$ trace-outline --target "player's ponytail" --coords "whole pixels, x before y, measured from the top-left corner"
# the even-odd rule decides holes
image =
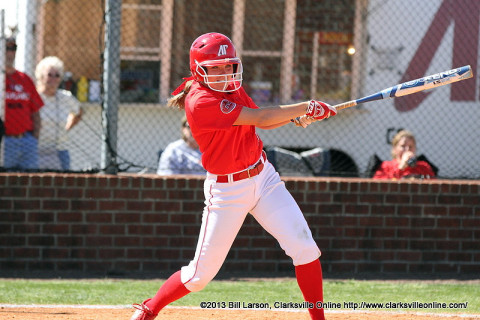
[[[179,93],[175,95],[167,101],[167,106],[170,107],[177,107],[180,109],[184,109],[185,107],[185,100],[186,96],[190,90],[193,80],[190,80],[185,83],[185,87]]]

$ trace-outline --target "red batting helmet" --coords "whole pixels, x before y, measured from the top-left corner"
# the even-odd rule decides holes
[[[225,35],[218,33],[209,33],[199,36],[192,44],[190,50],[190,70],[194,79],[205,84],[212,90],[223,92],[230,92],[238,90],[241,87],[243,78],[242,79],[243,67],[241,61],[236,55],[236,50],[231,40]],[[215,66],[226,65],[231,64],[234,66],[232,74],[226,74],[224,80],[212,82],[209,81],[206,72],[205,66]],[[214,83],[220,83],[224,84],[224,88],[221,90],[212,88],[210,85]]]

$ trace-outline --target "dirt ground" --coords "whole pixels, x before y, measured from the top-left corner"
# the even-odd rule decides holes
[[[133,309],[124,307],[112,308],[107,307],[87,308],[78,306],[72,307],[64,306],[60,307],[36,306],[24,306],[20,307],[10,306],[2,306],[0,309],[0,319],[5,320],[89,320],[129,320],[133,313]],[[156,319],[169,320],[184,320],[188,319],[203,320],[261,320],[265,319],[292,320],[310,320],[307,312],[303,310],[298,311],[232,310],[221,310],[217,309],[211,310],[176,307],[166,307]],[[388,320],[392,319],[397,320],[467,320],[480,319],[480,315],[465,315],[441,314],[437,315],[430,313],[373,312],[359,311],[350,311],[343,312],[326,310],[326,316],[327,320],[379,320]]]

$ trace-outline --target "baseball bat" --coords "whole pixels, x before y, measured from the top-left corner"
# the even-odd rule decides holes
[[[335,105],[337,111],[358,105],[364,103],[382,99],[399,97],[434,88],[470,78],[473,76],[472,70],[470,65],[465,66],[449,70],[435,74],[399,84],[382,90],[369,96]]]

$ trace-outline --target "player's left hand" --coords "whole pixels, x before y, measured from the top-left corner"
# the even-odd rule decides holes
[[[304,128],[305,128],[312,123],[316,121],[314,118],[304,115],[304,116],[294,118],[293,121],[296,126],[301,126]]]
[[[322,120],[331,116],[333,116],[337,114],[336,108],[324,102],[319,101],[315,100],[311,100],[309,103],[308,108],[307,106],[306,116],[311,117],[316,120]]]

